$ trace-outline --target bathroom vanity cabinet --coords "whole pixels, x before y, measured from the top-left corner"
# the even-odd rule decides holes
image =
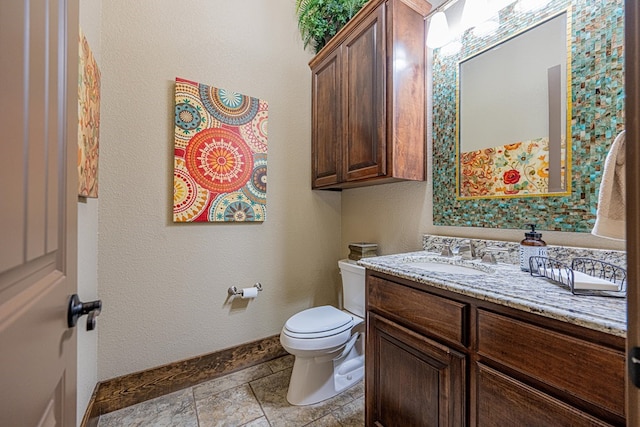
[[[425,17],[431,8],[427,2],[412,0],[370,0],[309,63],[312,73],[312,188],[317,189],[340,189],[401,180],[415,180],[422,181],[426,179],[426,25]]]
[[[594,426],[625,425],[624,401],[625,339],[618,336],[481,300],[384,273],[367,270],[367,310],[366,375],[366,426]]]

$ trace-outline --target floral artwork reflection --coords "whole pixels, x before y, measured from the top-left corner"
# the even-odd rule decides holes
[[[460,180],[460,197],[502,196],[544,194],[548,192],[549,183],[549,147],[548,138],[538,138],[533,140],[461,153],[460,158],[461,173]]]
[[[173,215],[174,222],[263,222],[266,216],[268,103],[264,101],[234,92],[182,79],[176,77],[175,92],[174,130],[175,128]]]

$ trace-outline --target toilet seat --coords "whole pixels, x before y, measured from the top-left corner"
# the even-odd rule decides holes
[[[348,314],[331,306],[327,305],[308,309],[298,313],[287,320],[283,329],[283,333],[291,338],[304,339],[312,339],[323,338],[337,335],[349,330],[354,326],[355,322],[354,318]]]

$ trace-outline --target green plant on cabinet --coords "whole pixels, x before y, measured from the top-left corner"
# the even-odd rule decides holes
[[[298,20],[298,25],[305,48],[311,45],[315,53],[319,52],[336,33],[364,6],[368,0],[296,0],[296,13]]]

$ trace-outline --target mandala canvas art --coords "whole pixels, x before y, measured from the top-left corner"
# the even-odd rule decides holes
[[[175,123],[173,222],[261,222],[266,219],[268,102],[251,97],[176,77],[175,92]]]
[[[79,66],[78,89],[78,171],[79,178],[78,189],[79,196],[98,198],[98,163],[99,141],[100,109],[100,72],[87,40],[81,31],[79,38]]]

